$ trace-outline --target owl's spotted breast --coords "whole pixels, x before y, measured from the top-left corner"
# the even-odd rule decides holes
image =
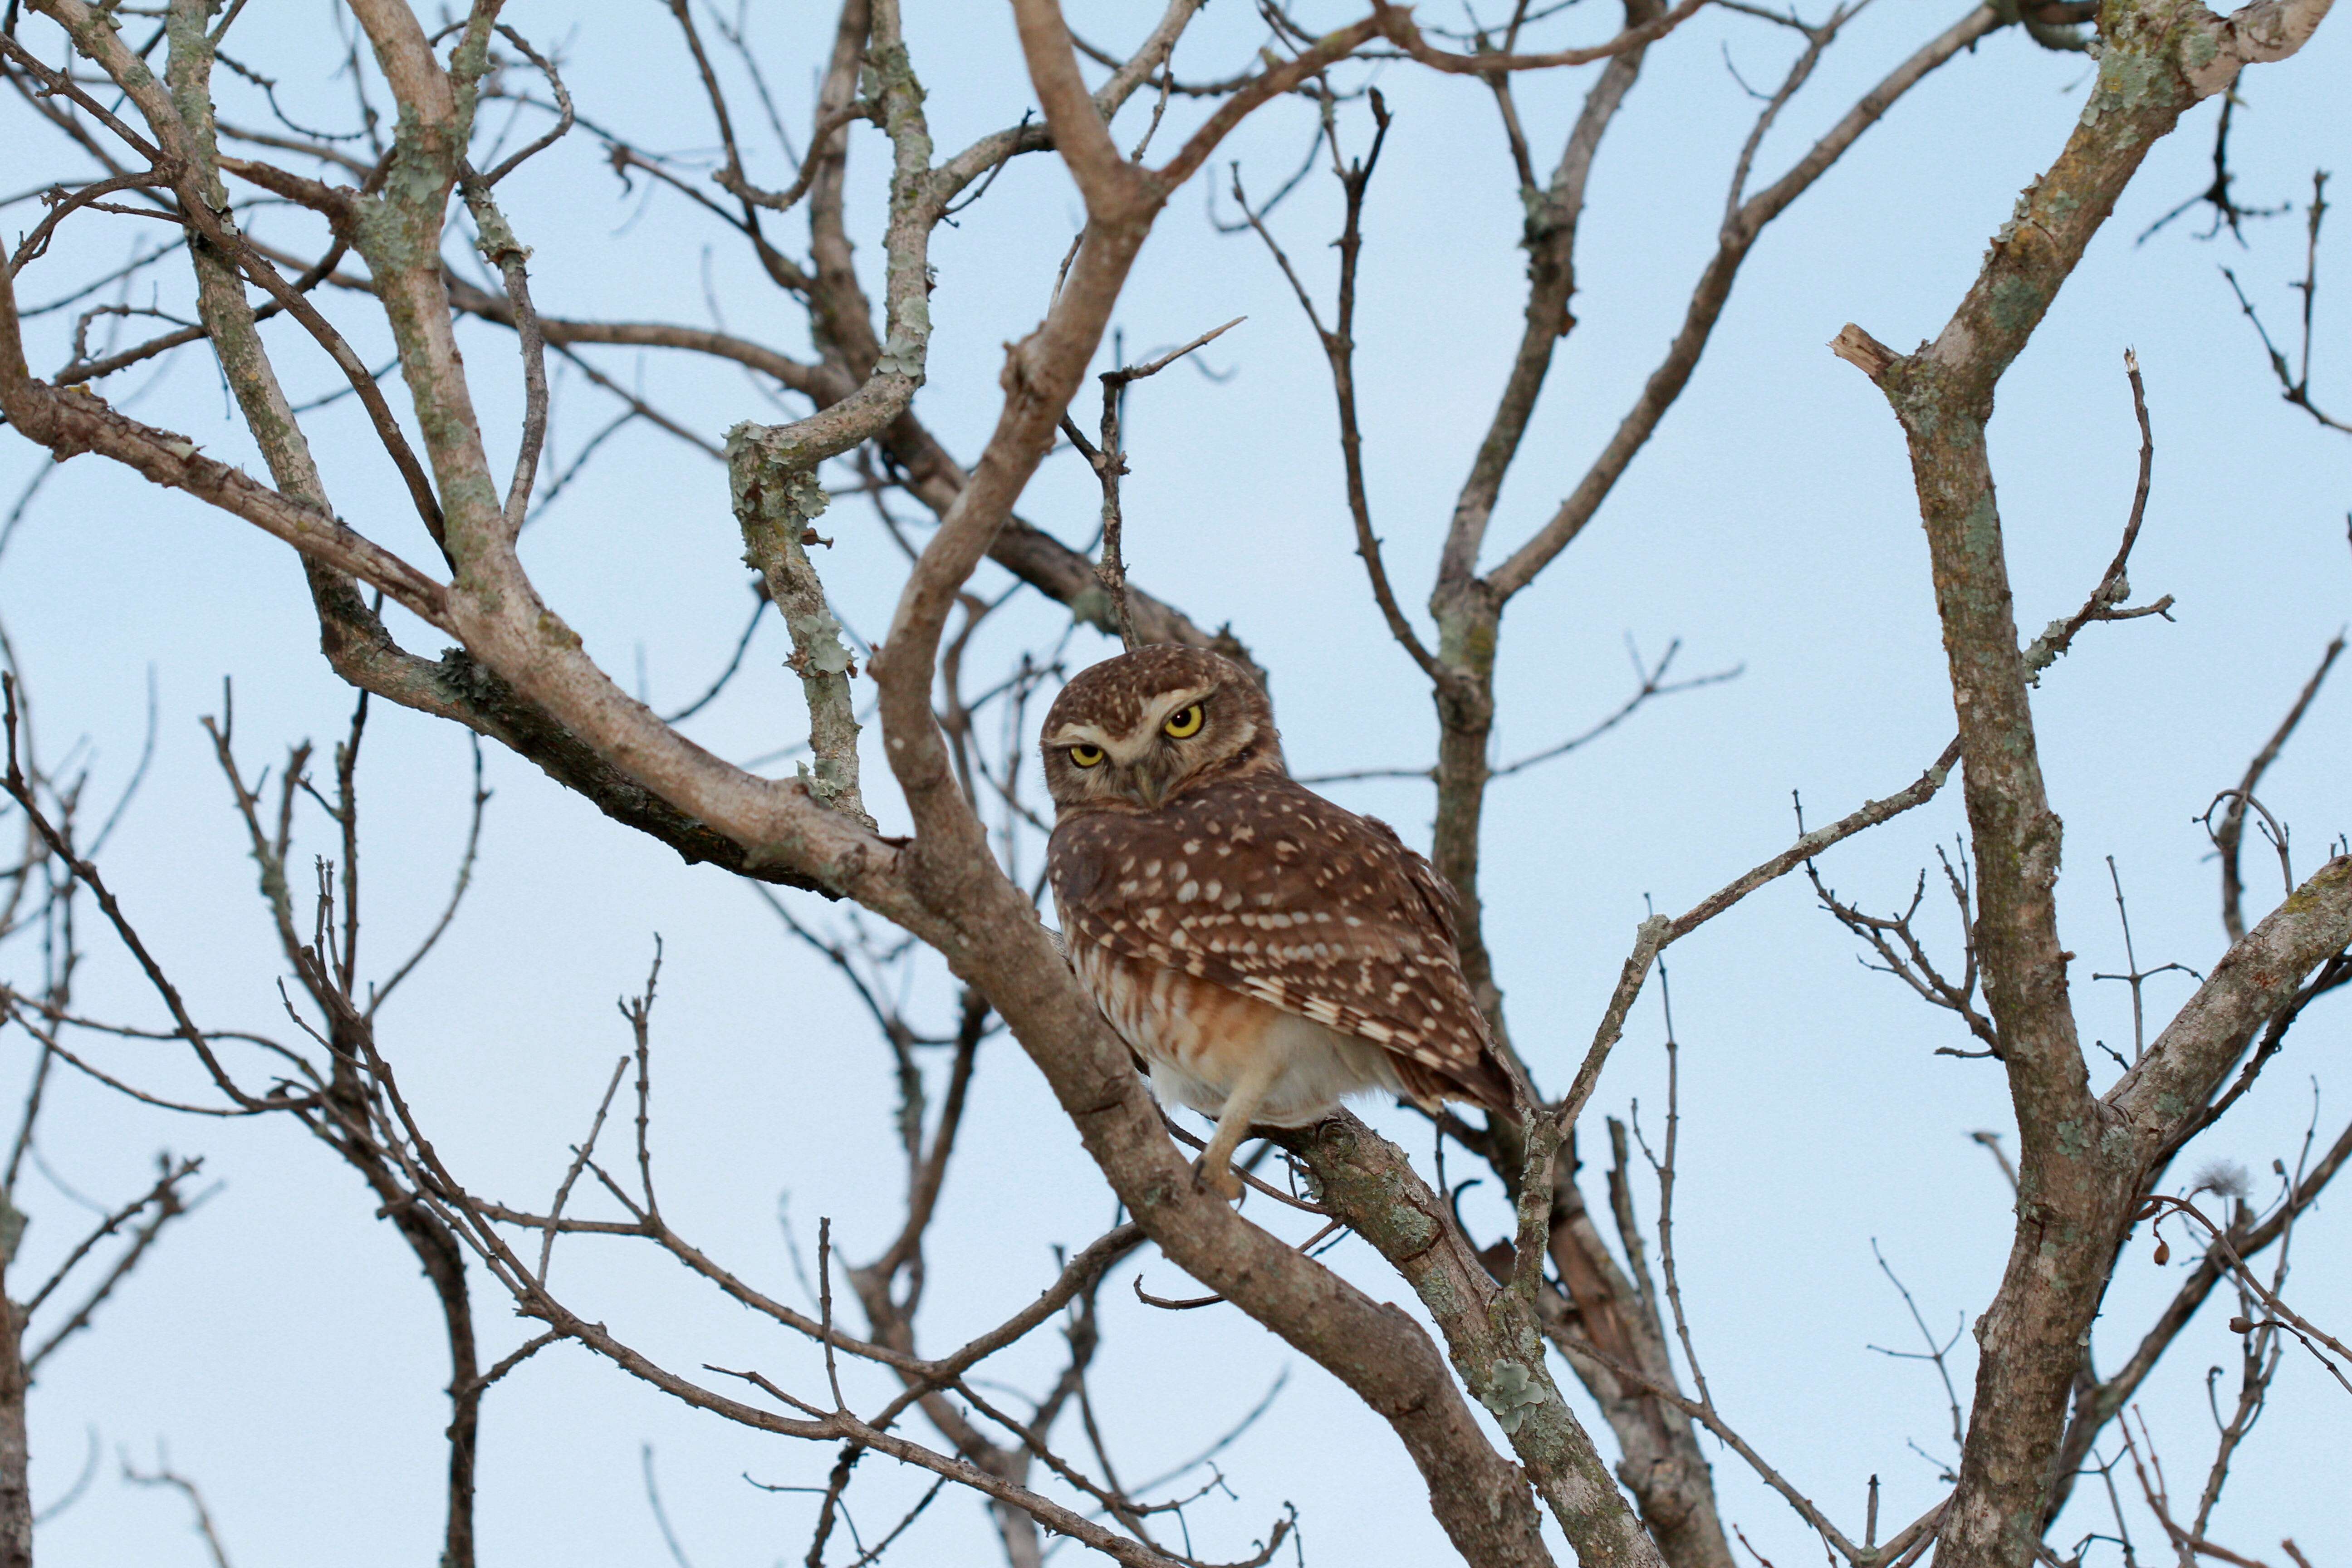
[[[1278,773],[1260,773],[1187,789],[1156,810],[1066,812],[1051,838],[1049,867],[1057,905],[1075,955],[1089,945],[1200,980],[1390,1052],[1402,1087],[1419,1100],[1462,1097],[1507,1114],[1513,1108],[1511,1083],[1487,1047],[1486,1026],[1457,966],[1447,893],[1431,868],[1383,824],[1345,810]]]
[[[1218,1118],[1255,1069],[1273,1066],[1262,1097],[1251,1109],[1249,1121],[1259,1125],[1305,1126],[1323,1119],[1349,1096],[1368,1090],[1402,1091],[1402,1078],[1384,1049],[1172,966],[1128,956],[1090,942],[1072,947],[1074,969],[1117,1033],[1144,1058],[1159,1098]]]

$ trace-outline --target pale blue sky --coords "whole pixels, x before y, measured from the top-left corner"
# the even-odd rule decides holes
[[[1678,910],[1780,847],[1790,790],[1814,821],[1916,777],[1951,731],[1917,515],[1899,435],[1875,392],[1822,347],[1850,319],[1898,348],[1933,335],[2081,105],[2082,58],[2039,52],[2012,33],[1960,58],[1907,99],[1759,246],[1694,384],[1587,534],[1511,609],[1503,626],[1500,748],[1509,757],[1585,727],[1631,689],[1623,644],[1683,641],[1686,672],[1744,664],[1571,758],[1496,787],[1487,818],[1489,931],[1517,1037],[1555,1089],[1580,1051],[1649,896]],[[2120,354],[2133,345],[2159,439],[2138,596],[2176,596],[2176,620],[2092,628],[2036,698],[2068,871],[2060,889],[2085,1032],[2121,1045],[2129,1017],[2105,856],[2130,892],[2144,962],[2207,967],[2221,951],[2200,808],[2235,778],[2352,610],[2352,447],[2280,404],[2216,264],[2235,268],[2276,328],[2301,270],[2302,212],[2252,226],[2241,248],[2191,238],[2200,214],[2136,247],[2133,236],[2208,179],[2213,106],[2159,148],[2019,365],[1991,428],[2021,626],[2068,613],[2111,553],[2130,495],[2136,444]],[[1915,1347],[1901,1300],[1876,1271],[1874,1239],[1948,1332],[1987,1304],[2010,1242],[2009,1194],[1968,1133],[2010,1125],[1996,1068],[1932,1055],[1958,1025],[1862,970],[1853,944],[1790,881],[1759,895],[1671,956],[1684,1046],[1678,1249],[1700,1355],[1727,1416],[1852,1530],[1877,1472],[1895,1522],[1937,1497],[1948,1416],[1927,1368],[1874,1353]],[[665,1205],[688,1235],[784,1295],[777,1193],[806,1246],[830,1215],[847,1255],[877,1251],[894,1222],[885,1054],[862,1015],[746,890],[600,818],[505,754],[478,889],[434,963],[392,1011],[384,1035],[438,1146],[478,1188],[514,1202],[539,1201],[583,1128],[626,1030],[610,1008],[667,944],[656,1030]],[[111,1467],[162,1442],[205,1487],[239,1567],[426,1560],[437,1547],[446,1373],[435,1313],[413,1262],[349,1175],[289,1125],[197,1124],[61,1083],[44,1127],[49,1167],[104,1201],[143,1185],[155,1148],[202,1152],[224,1184],[34,1393],[35,1495],[55,1497],[96,1432],[109,1457],[90,1495],[41,1534],[45,1563],[199,1562],[175,1499],[124,1487]],[[88,736],[101,794],[139,751],[151,667],[160,696],[157,755],[108,868],[208,1026],[282,1027],[278,972],[226,789],[194,721],[236,680],[237,737],[249,768],[340,731],[349,698],[318,658],[299,574],[280,546],[89,458],[58,473],[0,560],[0,604],[54,755]],[[1130,405],[1129,556],[1136,577],[1202,620],[1230,621],[1273,671],[1286,744],[1301,773],[1423,763],[1434,733],[1425,692],[1365,592],[1339,486],[1328,381],[1311,336],[1262,247],[1214,233],[1198,184],[1179,195],[1145,253],[1117,320],[1138,353],[1239,315],[1248,321]],[[1379,77],[1398,120],[1370,198],[1358,341],[1370,479],[1390,568],[1417,616],[1451,504],[1515,340],[1521,301],[1517,202],[1485,89],[1391,69]],[[1752,108],[1725,59],[1753,83],[1782,68],[1788,36],[1710,13],[1655,51],[1596,168],[1568,341],[1492,530],[1496,552],[1538,527],[1612,428],[1679,320]],[[1309,1562],[1420,1563],[1442,1558],[1416,1478],[1391,1435],[1311,1366],[1232,1312],[1140,1309],[1114,1278],[1097,1392],[1128,1474],[1150,1473],[1208,1442],[1286,1371],[1274,1409],[1222,1460],[1240,1501],[1192,1512],[1202,1555],[1241,1555],[1288,1500],[1299,1507]],[[483,1427],[484,1563],[667,1560],[639,1479],[641,1443],[696,1568],[798,1559],[812,1500],[750,1488],[813,1483],[831,1456],[703,1418],[559,1349],[491,1400]],[[535,526],[525,558],[547,596],[625,679],[646,674],[657,704],[692,697],[723,662],[748,609],[722,470],[667,437],[620,435]],[[793,307],[717,229],[657,195],[640,215],[583,131],[502,187],[551,313],[708,320],[708,289],[731,331],[805,350]],[[1050,1278],[1052,1243],[1081,1244],[1108,1224],[1111,1200],[1010,1042],[985,1052],[962,1162],[932,1237],[931,1343],[995,1320]],[[978,451],[996,410],[1001,345],[1034,324],[1078,214],[1057,165],[1038,157],[935,239],[934,353],[919,408],[960,457]],[[379,705],[370,724],[370,940],[384,965],[441,899],[462,831],[465,738],[446,725]],[[2347,1408],[2341,1391],[2293,1354],[2216,1521],[2221,1538],[2259,1554],[2291,1532],[2319,1563],[2352,1557],[2341,1489]],[[673,26],[658,7],[517,0],[509,19],[562,48],[583,113],[651,149],[709,141]],[[559,1253],[557,1278],[590,1314],[679,1366],[758,1364],[790,1385],[814,1359],[618,1248]],[[2249,73],[2238,120],[2242,199],[2307,195],[2311,168],[2347,165],[2341,21],[2288,64]],[[908,33],[941,149],[1011,121],[1030,100],[1003,9],[910,3]],[[1918,0],[1880,0],[1832,51],[1759,163],[1772,177],[1885,69],[1959,13]],[[2228,1157],[2259,1173],[2302,1136],[2314,1076],[2341,1068],[2340,1005],[2309,1016],[2254,1096],[2181,1165]],[[2294,828],[2299,867],[2352,826],[2352,698],[2339,686],[2315,709],[2264,797]],[[308,123],[348,121],[319,0],[256,0],[233,49]],[[431,553],[348,401],[313,417],[341,510],[412,559]],[[1963,825],[1956,797],[1842,848],[1822,863],[1840,892],[1882,909]],[[774,630],[692,733],[748,758],[797,738],[797,699]],[[2198,1378],[2236,1342],[2213,1321],[2178,1346],[2142,1401],[2179,1490],[2210,1451]],[[715,437],[740,417],[776,416],[744,376],[681,359],[607,352],[598,362]],[[845,619],[870,636],[887,620],[899,561],[862,501],[835,507],[821,564]],[[183,355],[136,406],[225,456],[248,452],[207,362]],[[756,7],[751,24],[789,124],[804,125],[824,8]],[[2352,1255],[2340,1199],[2301,1230],[2291,1295],[2340,1331]],[[1809,1561],[1810,1534],[1731,1454],[1715,1459],[1727,1514],[1780,1567]],[[2136,1240],[2096,1343],[2106,1368],[2120,1360],[2177,1280]],[[1664,1110],[1655,997],[1645,998],[1593,1105]],[[1328,178],[1309,179],[1274,226],[1325,300],[1338,205]],[[1302,105],[1264,113],[1229,144],[1255,193],[1296,165],[1312,121]],[[1093,481],[1067,455],[1049,462],[1023,513],[1075,542],[1090,534]],[[118,228],[73,229],[18,280],[28,305],[119,258]],[[1261,40],[1238,4],[1213,7],[1178,56],[1192,76],[1237,68]],[[950,1493],[908,1542],[911,1561],[986,1562],[971,1496]],[[1526,80],[1521,105],[1539,159],[1551,157],[1590,70]],[[9,191],[74,169],[0,108],[0,184]],[[94,939],[80,993],[89,1011],[152,1017],[120,956]],[[1411,782],[1334,787],[1426,843],[1429,794]],[[83,1222],[68,1200],[36,1177],[31,1263],[55,1257]],[[877,263],[878,139],[860,127],[854,154],[863,262]],[[482,398],[512,407],[510,340],[469,331]],[[2340,300],[2322,286],[2322,382],[2352,401]],[[575,378],[559,395],[556,450],[572,452],[607,416]],[[1055,635],[1057,611],[1034,600],[984,642],[986,659]],[[920,1484],[870,1458],[856,1493],[862,1526]],[[178,1055],[143,1047],[109,1058],[161,1089],[192,1087]],[[335,384],[293,333],[272,330],[298,399]],[[1412,1300],[1360,1244],[1332,1263],[1379,1294]],[[1124,43],[1142,10],[1073,6],[1090,36]],[[754,121],[755,178],[781,184],[787,165]],[[492,1353],[524,1337],[496,1301],[482,1301]],[[1394,1111],[1373,1116],[1426,1162],[1426,1132]],[[0,443],[0,486],[34,466],[21,443]],[[1146,1285],[1182,1294],[1181,1276],[1147,1256]],[[997,1373],[1038,1382],[1053,1346]],[[21,1034],[0,1045],[9,1074],[30,1060]],[[45,317],[36,368],[63,358]],[[1368,134],[1360,106],[1342,113],[1351,148]]]

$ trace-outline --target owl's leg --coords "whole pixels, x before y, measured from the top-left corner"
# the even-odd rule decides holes
[[[1196,1165],[1196,1179],[1229,1201],[1240,1197],[1243,1183],[1231,1167],[1231,1155],[1246,1136],[1257,1110],[1285,1065],[1278,1052],[1259,1051],[1227,1094],[1213,1133]]]

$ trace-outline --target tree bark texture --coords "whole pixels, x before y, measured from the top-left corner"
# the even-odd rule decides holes
[[[1939,1533],[1937,1562],[1971,1568],[2019,1568],[2033,1561],[2068,1395],[2154,1148],[2123,1102],[2145,1103],[2150,1091],[2126,1082],[2105,1100],[2092,1094],[2077,1036],[2054,903],[2063,830],[2044,789],[1986,436],[1996,389],[2152,146],[2200,100],[2229,86],[2241,64],[2293,52],[2325,12],[2326,4],[2252,5],[2225,22],[2193,0],[2110,0],[2102,12],[2099,75],[2057,163],[2026,188],[1958,310],[1936,340],[1909,356],[1855,354],[1887,396],[1905,431],[1927,542],[1962,748],[1965,800],[1977,872],[1976,934],[2021,1135],[2017,1227],[2000,1289],[1974,1330],[1982,1352],[1957,1489]],[[2225,984],[2259,931],[2219,968],[2182,1015],[2225,1014],[2232,1027],[2250,1028],[2282,999],[2277,989]],[[2212,1081],[2192,1068],[2202,1092],[2171,1094],[2148,1121],[2178,1120],[2202,1106]],[[2189,1054],[2158,1041],[2134,1077],[2148,1083],[2168,1077],[2161,1061]],[[2344,874],[2338,862],[2290,900],[2317,906]],[[2291,990],[2303,970],[2262,972]],[[2315,964],[2344,933],[2329,927]]]
[[[24,1314],[19,1307],[0,1291],[0,1568],[30,1568],[33,1559],[33,1513],[29,1487],[29,1452],[26,1424],[26,1397],[29,1381],[23,1357]]]

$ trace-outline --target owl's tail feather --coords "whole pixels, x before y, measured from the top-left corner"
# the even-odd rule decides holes
[[[1433,1111],[1444,1100],[1465,1100],[1505,1118],[1517,1117],[1517,1100],[1510,1073],[1489,1049],[1482,1049],[1474,1061],[1440,1068],[1402,1053],[1393,1059],[1406,1094],[1423,1109]]]

